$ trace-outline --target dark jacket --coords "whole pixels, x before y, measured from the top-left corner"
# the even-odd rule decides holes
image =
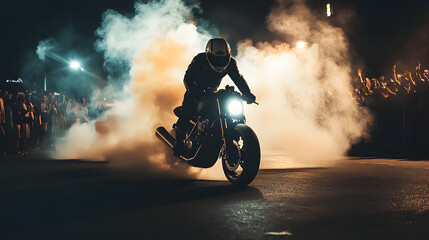
[[[242,93],[246,95],[250,93],[250,90],[247,83],[241,74],[239,73],[235,59],[231,58],[231,60],[228,66],[225,71],[219,73],[213,70],[210,66],[204,53],[200,53],[194,57],[185,74],[184,81],[185,86],[188,92],[195,95],[200,95],[206,92],[212,92],[216,91],[220,84],[223,77],[224,77],[228,74],[232,80]]]

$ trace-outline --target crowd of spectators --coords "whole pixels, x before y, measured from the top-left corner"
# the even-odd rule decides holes
[[[363,77],[361,68],[358,70],[359,82],[358,86],[354,90],[354,98],[357,103],[363,105],[370,106],[386,99],[393,98],[403,98],[409,96],[407,95],[421,94],[425,92],[429,89],[429,69],[422,70],[421,64],[417,64],[415,72],[406,71],[403,73],[397,73],[396,64],[393,68],[390,76],[382,76],[379,78],[373,78]]]
[[[364,77],[362,70],[358,70],[358,76],[356,80],[356,86],[353,93],[354,98],[357,104],[370,110],[374,118],[369,143],[373,152],[382,153],[418,154],[426,156],[429,156],[429,71],[419,64],[411,71],[397,71],[397,65],[393,66],[391,74],[377,78]]]
[[[87,122],[105,109],[105,105],[101,102],[95,105],[89,104],[85,98],[76,98],[53,92],[22,92],[3,90],[0,87],[0,156],[9,155],[26,155],[30,149],[40,149],[45,150],[53,147],[55,138],[64,135],[69,128],[76,122]]]

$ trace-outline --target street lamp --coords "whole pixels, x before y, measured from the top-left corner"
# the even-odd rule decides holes
[[[81,66],[80,62],[75,60],[71,60],[73,61],[70,61],[69,65],[71,69],[75,70],[79,70],[84,71],[84,70]]]

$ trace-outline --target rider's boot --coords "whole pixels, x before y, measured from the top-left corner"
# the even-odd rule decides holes
[[[173,155],[178,157],[182,155],[184,152],[185,147],[184,145],[185,135],[185,131],[176,126],[176,142],[174,147],[173,148]]]

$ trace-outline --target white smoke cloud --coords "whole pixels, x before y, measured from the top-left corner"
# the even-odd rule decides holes
[[[100,38],[96,45],[98,49],[104,53],[106,65],[108,72],[119,71],[114,67],[125,62],[128,66],[130,71],[119,75],[123,77],[129,76],[130,80],[123,89],[107,88],[100,95],[122,97],[114,103],[113,109],[103,118],[87,124],[73,125],[66,137],[57,144],[56,158],[81,158],[93,160],[108,160],[114,165],[124,166],[135,165],[142,166],[147,169],[147,173],[158,175],[169,171],[170,167],[165,164],[163,144],[155,138],[154,131],[159,125],[170,126],[176,121],[172,111],[174,106],[180,105],[184,93],[183,76],[185,70],[195,54],[204,49],[205,43],[211,36],[199,29],[190,20],[190,10],[180,0],[168,0],[151,2],[146,4],[140,3],[135,4],[136,15],[130,18],[111,10],[107,11],[103,16],[103,25],[96,31]]]
[[[300,40],[308,42],[307,46],[303,48],[293,47],[284,43],[260,43],[254,44],[249,40],[242,41],[239,45],[237,58],[243,73],[255,90],[256,95],[260,97],[262,105],[248,112],[249,123],[253,124],[259,134],[263,150],[283,150],[297,160],[318,165],[322,165],[343,156],[352,144],[365,134],[367,126],[371,119],[366,109],[358,108],[350,97],[352,76],[350,62],[348,43],[342,30],[332,26],[320,19],[299,1],[282,1],[271,13],[268,17],[268,26],[274,31],[294,43]]]
[[[315,18],[303,4],[297,4],[290,8],[284,8],[280,3],[267,18],[269,28],[292,41],[303,40],[310,42],[306,49],[298,49],[279,41],[275,43],[263,42],[254,44],[250,39],[239,42],[237,59],[240,70],[248,81],[251,89],[257,95],[260,106],[248,106],[247,113],[248,124],[255,129],[260,139],[262,151],[285,151],[299,161],[318,163],[343,156],[352,143],[365,133],[368,118],[365,111],[356,107],[349,94],[351,90],[351,73],[348,55],[348,44],[341,30]],[[135,16],[127,17],[110,9],[103,16],[103,24],[97,31],[99,38],[96,44],[97,48],[104,53],[106,66],[109,72],[119,71],[113,67],[125,63],[129,70],[120,76],[129,78],[129,83],[119,92],[109,88],[103,92],[108,96],[122,96],[121,100],[116,101],[112,110],[103,118],[87,124],[73,125],[65,139],[58,143],[56,157],[61,158],[81,158],[95,160],[106,160],[119,165],[138,164],[144,166],[149,172],[158,174],[171,172],[171,168],[164,164],[163,144],[154,137],[154,129],[161,125],[168,127],[177,120],[172,113],[172,109],[181,103],[185,89],[182,82],[184,73],[193,56],[204,50],[205,42],[212,37],[208,32],[216,32],[196,26],[192,21],[191,10],[180,0],[166,0],[135,4]]]

